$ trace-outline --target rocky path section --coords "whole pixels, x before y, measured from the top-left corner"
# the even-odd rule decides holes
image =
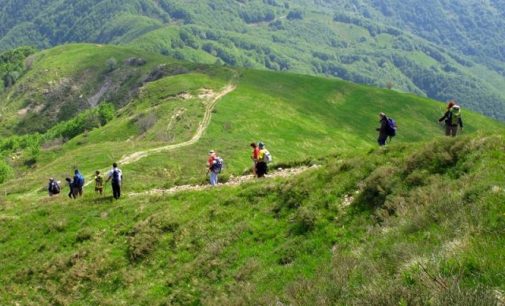
[[[231,177],[226,183],[220,184],[216,187],[213,187],[209,185],[186,185],[176,186],[169,189],[153,189],[145,192],[135,193],[129,193],[128,196],[146,196],[159,195],[174,194],[179,192],[190,191],[196,191],[209,190],[213,188],[217,188],[225,186],[236,186],[256,180],[261,180],[256,178],[252,175],[247,175],[245,176]],[[320,167],[315,165],[310,167],[305,166],[296,168],[283,169],[279,169],[266,176],[265,179],[280,178],[285,178],[294,176],[299,175],[306,171],[310,169],[315,169]]]

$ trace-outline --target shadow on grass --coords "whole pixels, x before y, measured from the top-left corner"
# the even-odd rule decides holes
[[[98,197],[88,199],[89,203],[92,204],[109,204],[114,202],[115,200],[113,196],[111,195],[109,196],[96,196]]]

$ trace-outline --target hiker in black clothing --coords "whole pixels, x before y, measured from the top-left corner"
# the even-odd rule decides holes
[[[445,121],[445,135],[455,137],[458,131],[459,126],[463,131],[463,122],[461,116],[461,110],[459,106],[453,101],[449,101],[446,112],[443,117],[438,120],[440,122]]]
[[[60,186],[58,182],[53,179],[55,178],[50,178],[49,181],[48,188],[48,192],[50,197],[57,195],[60,193]]]
[[[77,197],[78,189],[74,188],[72,180],[70,177],[68,177],[65,179],[68,184],[69,188],[69,190],[68,197],[74,199]]]
[[[114,199],[118,200],[121,196],[122,173],[122,171],[118,168],[117,163],[113,163],[113,167],[109,172],[108,177],[106,181],[106,183],[110,180],[112,180],[111,184],[112,186]]]
[[[375,130],[379,132],[378,142],[380,146],[385,146],[387,139],[389,135],[388,132],[389,130],[388,119],[385,113],[381,112],[379,115],[380,119],[380,122],[381,126]]]

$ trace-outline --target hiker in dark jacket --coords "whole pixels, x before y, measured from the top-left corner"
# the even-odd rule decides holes
[[[461,116],[461,110],[459,106],[453,101],[448,102],[447,110],[443,117],[439,118],[439,122],[445,121],[445,135],[455,137],[458,132],[458,126],[463,130],[463,122]]]
[[[73,185],[72,179],[69,177],[68,177],[65,179],[69,187],[69,190],[68,197],[74,199],[77,197],[78,189],[74,188]]]
[[[48,188],[48,192],[50,197],[57,195],[60,193],[60,188],[59,184],[54,178],[50,178],[49,181]]]
[[[388,127],[389,129],[388,123],[388,119],[385,113],[381,112],[379,115],[380,119],[380,127],[375,130],[379,132],[378,142],[380,146],[385,146],[388,136]]]
[[[75,196],[81,196],[83,195],[84,179],[84,178],[78,169],[75,169],[73,178],[72,185],[73,192]]]

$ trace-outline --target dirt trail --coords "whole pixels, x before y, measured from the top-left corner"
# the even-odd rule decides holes
[[[197,130],[193,137],[189,140],[181,143],[173,144],[160,147],[137,152],[124,156],[122,158],[118,163],[123,166],[129,164],[136,162],[152,154],[163,152],[170,151],[183,147],[189,146],[194,144],[199,141],[205,131],[208,127],[210,123],[213,109],[219,100],[230,93],[235,90],[236,86],[232,84],[230,84],[217,94],[213,95],[209,97],[210,101],[207,103],[205,111],[204,117]]]
[[[153,189],[145,192],[135,193],[129,193],[128,196],[146,196],[159,195],[172,194],[185,191],[195,191],[208,190],[213,188],[217,188],[225,186],[236,186],[259,179],[257,179],[252,175],[245,175],[247,176],[231,177],[226,183],[220,184],[216,187],[213,187],[207,184],[205,185],[186,185],[176,186],[169,189]],[[289,177],[298,175],[310,169],[315,169],[320,167],[315,165],[310,167],[305,166],[296,168],[283,169],[279,169],[266,176],[266,179],[276,178],[283,177]]]

